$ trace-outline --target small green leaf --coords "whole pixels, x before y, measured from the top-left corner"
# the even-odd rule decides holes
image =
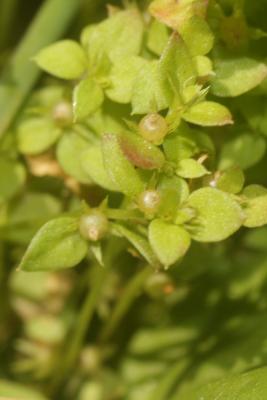
[[[244,222],[244,226],[251,228],[255,227],[259,227],[267,224],[267,189],[259,185],[248,185],[244,190],[242,194],[245,196],[246,203],[245,204],[245,213],[246,217]]]
[[[51,45],[47,47],[42,50],[36,55],[34,59],[39,67],[51,74],[59,78],[66,79],[77,79],[81,77],[85,71],[87,67],[87,61],[86,56],[84,51],[80,45],[74,41],[70,40],[62,40]]]
[[[145,114],[157,112],[161,110],[166,109],[171,103],[173,97],[173,93],[168,82],[165,77],[162,73],[162,69],[158,61],[147,61],[144,65],[142,69],[137,76],[133,86],[132,104],[133,110],[133,114]]]
[[[189,158],[194,155],[197,151],[197,146],[191,135],[188,135],[187,132],[180,131],[180,128],[174,132],[168,135],[164,141],[163,145],[164,151],[168,159],[168,160],[172,161],[177,162],[182,159]]]
[[[144,190],[144,183],[138,172],[128,160],[124,155],[120,145],[118,136],[114,134],[108,133],[103,136],[102,146],[104,163],[105,168],[115,185],[119,188],[121,192],[129,196],[134,196],[138,194]]]
[[[192,220],[190,230],[192,238],[201,242],[215,242],[223,240],[230,236],[240,228],[244,219],[244,214],[239,204],[234,200],[230,194],[221,191],[217,189],[209,188],[202,188],[195,191],[188,197],[188,206],[196,210],[197,214],[195,219]]]
[[[52,220],[47,223],[40,229],[31,242],[21,262],[20,267],[22,270],[29,271],[42,271],[49,270],[53,271],[72,267],[78,264],[85,256],[87,252],[87,242],[82,238],[78,232],[78,219],[71,217],[61,217],[56,219]]]
[[[147,141],[140,136],[133,133],[128,132],[124,131],[119,138],[120,145],[123,153],[132,164],[143,169],[161,169],[165,161],[164,155],[158,147]]]
[[[182,203],[188,198],[189,194],[189,189],[188,185],[185,180],[176,176],[169,177],[164,175],[160,180],[157,189],[160,193],[161,197],[161,201],[158,213],[161,217],[167,220],[173,220],[177,212],[178,206]]]
[[[226,57],[222,57],[214,62],[215,75],[212,81],[212,91],[215,95],[223,97],[233,97],[238,96],[252,89],[261,83],[267,77],[267,65],[254,59],[246,57]]]
[[[149,241],[154,251],[158,257],[161,262],[166,268],[173,264],[179,259],[184,256],[190,246],[191,240],[189,233],[183,228],[176,225],[165,222],[159,219],[156,219],[150,223],[149,228]]]
[[[121,61],[126,57],[132,55],[138,55],[142,45],[144,25],[140,12],[135,8],[133,7],[127,10],[119,11],[99,24],[93,26],[87,31],[86,38],[83,34],[83,41],[87,48],[88,49],[89,61],[92,66],[98,59],[102,52],[104,53],[109,57],[112,62]]]
[[[89,145],[87,141],[80,136],[75,132],[67,132],[60,140],[57,146],[56,153],[58,161],[60,165],[67,174],[73,177],[82,183],[92,183],[88,176],[83,169],[81,165],[81,153],[88,148]]]
[[[185,88],[195,83],[196,75],[195,67],[190,54],[181,36],[177,33],[173,33],[169,40],[160,60],[160,66],[162,73],[171,84],[175,87],[178,92],[182,93]]]
[[[17,140],[19,151],[24,154],[29,154],[33,155],[42,153],[51,147],[57,140],[61,136],[62,130],[54,124],[52,120],[47,118],[30,118],[21,123],[18,128],[17,133]]]
[[[73,103],[74,117],[75,121],[80,121],[86,118],[100,107],[104,100],[104,96],[103,91],[99,84],[91,77],[87,77],[87,78],[83,80],[75,87],[73,95]]]
[[[26,172],[24,167],[20,162],[15,162],[4,157],[0,157],[0,200],[8,200],[18,192],[22,187],[25,181],[26,177]]]
[[[245,177],[243,172],[241,168],[239,167],[234,166],[227,169],[221,173],[216,181],[216,187],[221,190],[231,193],[235,194],[240,192],[242,189],[245,181]]]
[[[229,110],[224,106],[218,103],[210,101],[204,101],[194,105],[187,111],[183,114],[183,118],[188,122],[203,126],[222,126],[230,124],[233,124],[232,116]]]
[[[132,98],[133,90],[134,83],[139,72],[143,67],[145,65],[146,61],[140,57],[135,56],[131,56],[127,58],[125,58],[122,63],[121,60],[114,64],[109,77],[109,85],[105,92],[108,97],[112,100],[116,102],[125,104],[130,102]]]
[[[148,242],[147,239],[140,234],[133,231],[121,225],[115,224],[113,224],[113,229],[115,234],[125,237],[138,251],[151,266],[157,267],[159,264],[159,262]]]
[[[176,173],[179,176],[183,178],[198,178],[210,173],[204,166],[195,160],[193,159],[188,158],[179,161],[177,166]]]
[[[81,155],[81,165],[84,170],[95,183],[108,190],[115,191],[119,191],[119,187],[112,181],[109,175],[104,166],[102,150],[99,146],[94,145],[87,148]]]
[[[247,169],[256,164],[262,159],[266,151],[266,142],[264,138],[260,136],[256,135],[252,133],[244,133],[240,134],[224,144],[222,147],[219,165],[220,169],[225,169],[233,165],[237,165],[243,169]]]
[[[214,36],[209,26],[206,21],[202,18],[195,15],[189,19],[185,22],[179,30],[179,32],[184,40],[189,49],[191,56],[205,55],[210,52],[213,46],[214,42]]]
[[[197,56],[192,60],[194,60],[197,73],[198,76],[203,77],[209,77],[213,75],[214,75],[212,62],[209,57],[203,56]]]
[[[169,35],[169,33],[167,27],[163,24],[156,20],[153,20],[149,28],[147,38],[147,45],[148,49],[154,53],[159,56],[161,55],[168,41]]]

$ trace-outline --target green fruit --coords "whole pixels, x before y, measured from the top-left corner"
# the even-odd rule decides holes
[[[147,115],[140,121],[139,126],[139,130],[142,137],[151,142],[155,144],[160,144],[168,132],[168,126],[166,121],[164,117],[157,113],[152,113]]]
[[[138,206],[140,210],[146,214],[152,215],[156,214],[159,208],[161,201],[161,197],[160,193],[156,190],[149,189],[151,190],[146,190],[141,193],[138,198]]]
[[[107,217],[101,212],[97,210],[93,210],[90,214],[84,215],[81,217],[79,227],[80,232],[82,237],[88,240],[93,241],[97,241],[101,239],[107,234],[109,225]]]

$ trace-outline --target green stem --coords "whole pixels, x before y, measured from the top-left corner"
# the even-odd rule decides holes
[[[123,293],[116,305],[102,332],[100,336],[100,341],[106,341],[113,334],[120,322],[127,312],[130,307],[142,290],[145,282],[149,275],[153,273],[152,268],[146,267],[133,277],[125,288]]]
[[[107,268],[102,268],[97,264],[95,278],[84,302],[79,316],[77,320],[75,320],[75,326],[74,328],[69,336],[69,340],[65,348],[64,359],[64,363],[60,360],[59,372],[53,386],[53,391],[58,389],[64,381],[73,367],[76,361],[84,342],[87,333],[91,323],[98,301],[101,294],[103,284],[105,276],[107,273]]]
[[[26,98],[28,94],[35,84],[40,74],[40,70],[35,66],[31,59],[40,49],[61,37],[64,33],[80,7],[81,0],[46,0],[25,35],[10,62],[6,67],[0,80],[0,139],[10,126],[16,115]]]

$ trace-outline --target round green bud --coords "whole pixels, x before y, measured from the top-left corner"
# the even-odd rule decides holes
[[[140,194],[137,201],[138,207],[143,213],[151,215],[155,214],[158,210],[161,202],[161,196],[160,194],[157,190],[149,189],[147,190],[146,190]]]
[[[157,113],[152,113],[147,115],[140,121],[139,126],[139,130],[142,137],[151,142],[155,144],[160,144],[168,132],[168,126],[166,121],[164,117]]]
[[[87,240],[93,241],[97,241],[101,239],[107,234],[109,226],[108,220],[106,216],[101,212],[97,210],[92,210],[89,214],[85,215],[82,216],[80,220],[79,229],[82,236],[83,237]]]
[[[52,114],[54,120],[56,124],[62,127],[64,127],[72,124],[73,120],[73,117],[72,106],[69,102],[63,101],[62,101],[55,105],[53,109]]]

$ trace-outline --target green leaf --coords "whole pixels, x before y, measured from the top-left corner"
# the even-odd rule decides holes
[[[75,121],[80,121],[84,119],[94,112],[100,107],[104,100],[104,96],[103,91],[99,84],[91,77],[87,77],[87,78],[83,80],[75,87],[73,95],[73,103],[74,117]]]
[[[213,46],[214,42],[214,36],[209,26],[206,21],[202,18],[195,15],[185,22],[179,30],[179,32],[184,40],[192,56],[205,55],[210,52]]]
[[[70,40],[62,40],[51,45],[47,47],[42,50],[36,55],[34,59],[38,66],[47,72],[59,78],[66,79],[77,79],[81,77],[85,71],[87,67],[87,59],[84,51],[80,45],[74,41]]]
[[[62,206],[60,200],[50,194],[31,192],[27,192],[22,196],[21,196],[14,202],[12,204],[9,209],[7,225],[4,226],[2,234],[7,241],[18,243],[27,245],[39,228],[46,222],[51,219],[56,217],[62,211]]]
[[[119,137],[120,146],[123,152],[127,159],[134,165],[143,169],[149,169],[147,170],[155,169],[159,169],[163,167],[165,160],[164,155],[158,147],[147,141],[137,134],[124,131]]]
[[[84,170],[93,181],[102,187],[108,190],[115,191],[119,191],[119,187],[112,181],[109,175],[104,166],[103,157],[102,151],[100,147],[94,145],[86,149],[81,155],[81,165]]]
[[[212,82],[212,91],[215,95],[223,97],[233,97],[238,96],[252,89],[261,83],[267,77],[267,65],[249,57],[225,57],[214,61],[215,76]]]
[[[102,146],[104,163],[105,168],[115,185],[119,188],[121,192],[129,196],[134,196],[138,194],[144,190],[144,183],[138,172],[123,154],[122,150],[120,145],[118,136],[114,134],[108,133],[103,136]]]
[[[22,122],[19,126],[17,132],[17,138],[18,148],[21,153],[25,154],[29,154],[33,155],[42,153],[51,147],[57,140],[61,136],[62,130],[54,124],[52,120],[47,118],[31,118]]]
[[[235,194],[240,192],[242,189],[245,181],[245,177],[243,172],[241,168],[234,166],[229,168],[221,173],[216,181],[216,187],[221,190],[231,193]]]
[[[26,177],[26,172],[23,165],[15,161],[2,157],[0,157],[0,200],[8,200],[18,192],[22,187],[25,181]]]
[[[183,118],[188,122],[203,126],[222,126],[230,124],[233,124],[232,116],[229,110],[224,106],[218,103],[210,101],[204,101],[194,105],[187,111],[183,114]]]
[[[160,193],[161,197],[161,201],[158,213],[161,217],[167,220],[172,220],[175,218],[177,211],[177,207],[184,202],[188,198],[189,194],[189,188],[185,180],[176,176],[169,177],[164,175],[160,180],[157,189]]]
[[[267,395],[267,382],[266,378],[267,374],[267,368],[264,367],[244,373],[228,376],[205,385],[194,388],[190,387],[183,393],[179,396],[179,400],[213,400],[217,399],[234,400],[241,400],[264,399]]]
[[[116,102],[126,104],[130,102],[132,98],[133,92],[134,83],[139,72],[143,67],[145,65],[146,61],[140,57],[135,56],[131,56],[124,59],[123,62],[120,60],[115,63],[112,68],[111,73],[109,77],[109,85],[105,92],[108,97],[112,100]]]
[[[189,233],[183,228],[176,225],[165,222],[159,219],[156,219],[150,223],[149,228],[149,241],[154,251],[158,257],[161,262],[166,268],[173,264],[179,259],[184,256],[190,246],[191,240]]]
[[[198,178],[210,173],[204,166],[195,160],[193,159],[187,158],[179,161],[177,166],[176,173],[177,175],[183,178]]]
[[[209,188],[202,188],[195,191],[189,196],[188,202],[188,206],[196,210],[197,214],[196,218],[192,220],[190,230],[192,238],[201,242],[215,242],[223,240],[230,236],[240,228],[244,220],[244,214],[239,204],[234,200],[230,194],[221,191],[217,189]]]
[[[77,218],[69,217],[61,217],[48,222],[40,229],[31,242],[20,264],[20,268],[25,271],[42,271],[49,270],[53,271],[72,267],[76,265],[85,257],[88,248],[87,243],[84,239],[82,239],[78,231],[78,222]]]
[[[83,41],[86,45],[88,52],[90,65],[93,65],[101,55],[101,53],[106,53],[112,62],[121,61],[126,57],[132,55],[138,55],[142,45],[144,25],[141,15],[137,9],[133,7],[130,9],[118,12],[102,22],[92,27],[87,33],[86,37]]]
[[[148,242],[147,239],[140,234],[133,231],[121,225],[115,224],[113,224],[113,229],[115,234],[125,237],[138,251],[146,260],[149,264],[155,267],[159,266],[159,262]]]
[[[219,165],[220,169],[225,169],[233,165],[237,165],[243,169],[247,169],[256,164],[262,159],[265,153],[266,149],[266,142],[264,138],[260,136],[256,135],[252,133],[243,133],[235,137],[229,141],[222,146],[220,160]]]
[[[244,222],[244,226],[251,228],[255,227],[259,227],[267,224],[267,189],[259,185],[248,185],[244,190],[242,194],[245,196],[246,203],[245,204],[245,213],[246,217]]]
[[[194,84],[196,79],[196,73],[193,61],[191,56],[181,36],[177,33],[173,33],[169,40],[160,60],[160,67],[162,73],[178,92],[182,93],[186,87]]]
[[[168,160],[176,162],[183,159],[189,158],[194,155],[197,151],[197,146],[194,139],[190,133],[190,130],[184,129],[179,127],[176,131],[168,135],[164,141],[163,144],[164,151],[168,159]]]
[[[192,60],[194,60],[197,73],[198,76],[203,77],[209,77],[213,75],[214,75],[213,69],[213,65],[211,59],[205,56],[197,56]]]
[[[75,132],[67,132],[61,139],[58,144],[56,151],[57,159],[60,165],[67,174],[73,177],[83,184],[92,183],[88,176],[83,169],[81,165],[81,153],[88,148],[89,145],[87,141],[80,136]]]
[[[169,34],[167,27],[163,24],[156,20],[153,20],[149,28],[147,38],[147,45],[148,49],[157,55],[160,56],[168,42]]]
[[[144,65],[142,69],[137,76],[133,86],[132,105],[133,109],[132,114],[145,114],[159,111],[167,108],[171,104],[173,97],[173,93],[168,82],[165,77],[162,73],[162,69],[158,61],[147,61]]]

